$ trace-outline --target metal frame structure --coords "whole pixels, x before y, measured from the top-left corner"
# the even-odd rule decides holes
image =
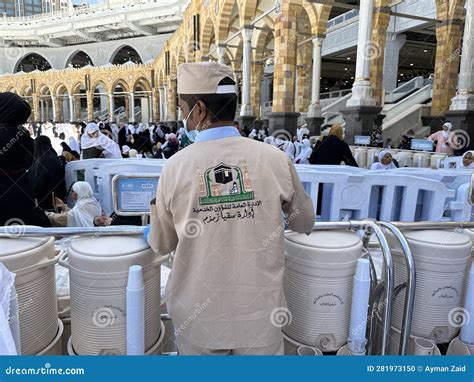
[[[367,354],[371,355],[376,352],[380,355],[387,355],[391,324],[392,304],[397,295],[406,287],[399,351],[399,355],[406,355],[410,336],[416,284],[415,262],[411,250],[402,230],[442,229],[444,230],[470,228],[474,228],[474,222],[378,222],[371,220],[361,221],[327,222],[316,222],[308,235],[317,230],[364,230],[364,235],[362,239],[363,246],[366,251],[364,256],[369,258],[371,265],[371,298],[369,304],[369,312],[372,318],[368,330],[368,345]],[[87,236],[142,235],[146,227],[134,226],[72,228],[44,228],[29,226],[9,226],[0,228],[0,238],[51,236]],[[394,285],[394,268],[391,249],[383,230],[390,232],[400,244],[407,265],[407,281],[397,286]],[[384,261],[383,280],[378,283],[374,266],[368,248],[371,234],[374,233],[380,245]],[[384,297],[383,312],[381,316],[382,335],[380,341],[380,346],[375,343],[376,335],[375,325],[382,296]],[[161,319],[168,320],[170,316],[166,316]]]

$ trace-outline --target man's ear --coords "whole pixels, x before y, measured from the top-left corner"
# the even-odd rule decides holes
[[[197,101],[198,115],[198,119],[202,124],[206,119],[206,118],[208,111],[203,101],[199,100]]]

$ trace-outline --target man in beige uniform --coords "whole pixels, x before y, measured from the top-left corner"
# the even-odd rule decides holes
[[[292,163],[283,153],[271,146],[242,137],[233,125],[237,99],[231,68],[220,64],[210,62],[182,64],[178,69],[178,84],[179,104],[186,119],[184,123],[188,136],[196,142],[171,157],[163,168],[157,192],[156,203],[151,209],[151,225],[148,240],[152,248],[161,256],[175,250],[173,268],[166,289],[167,307],[174,324],[180,354],[283,354],[283,341],[280,327],[274,317],[286,304],[283,292],[284,257],[283,212],[287,215],[287,222],[292,230],[305,233],[313,228],[315,216],[311,200],[305,193]]]

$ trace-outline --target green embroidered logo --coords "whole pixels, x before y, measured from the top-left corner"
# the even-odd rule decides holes
[[[214,167],[207,169],[200,178],[200,191],[203,196],[199,198],[199,205],[210,205],[214,204],[238,202],[251,200],[255,199],[248,173],[246,162],[244,162],[243,171],[238,167],[221,163]]]

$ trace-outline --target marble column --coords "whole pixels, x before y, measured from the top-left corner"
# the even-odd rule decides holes
[[[129,122],[135,123],[135,96],[133,92],[130,92],[129,97]]]
[[[242,74],[242,95],[240,115],[243,123],[255,120],[255,118],[250,99],[251,79],[251,58],[252,60],[251,42],[253,30],[253,27],[245,27],[241,30],[243,41],[243,51]]]
[[[70,120],[71,122],[75,120],[74,105],[74,99],[73,95],[68,95],[69,103],[69,108]]]
[[[52,106],[52,118],[55,123],[57,120],[57,109],[56,98],[55,96],[51,96]]]
[[[383,75],[383,88],[386,92],[390,92],[395,89],[398,85],[398,77],[399,55],[400,50],[406,42],[406,35],[391,32],[387,32],[385,50],[384,64]]]
[[[312,43],[312,71],[311,94],[311,103],[308,110],[306,121],[311,135],[315,135],[320,134],[320,127],[324,120],[321,114],[320,95],[320,80],[321,76],[322,54],[322,46],[324,41],[324,37],[317,37],[319,36],[313,38]]]
[[[359,13],[358,42],[355,80],[352,89],[352,94],[346,105],[341,111],[345,120],[345,139],[349,144],[353,144],[356,135],[371,136],[373,131],[382,124],[383,116],[379,115],[382,108],[376,104],[370,80],[370,63],[376,49],[371,40],[373,8],[374,0],[361,0]]]
[[[358,28],[358,37],[355,81],[353,85],[351,98],[347,101],[347,106],[375,106],[370,80],[371,39],[373,4],[373,0],[360,0],[360,6]]]
[[[458,130],[458,141],[460,145],[459,150],[456,154],[460,154],[464,151],[474,149],[474,3],[471,1],[466,1],[466,11],[462,50],[457,92],[451,101],[450,110],[445,113],[446,119],[452,123],[455,130]]]
[[[114,122],[114,97],[113,93],[109,93],[108,95],[109,99],[109,122]]]

